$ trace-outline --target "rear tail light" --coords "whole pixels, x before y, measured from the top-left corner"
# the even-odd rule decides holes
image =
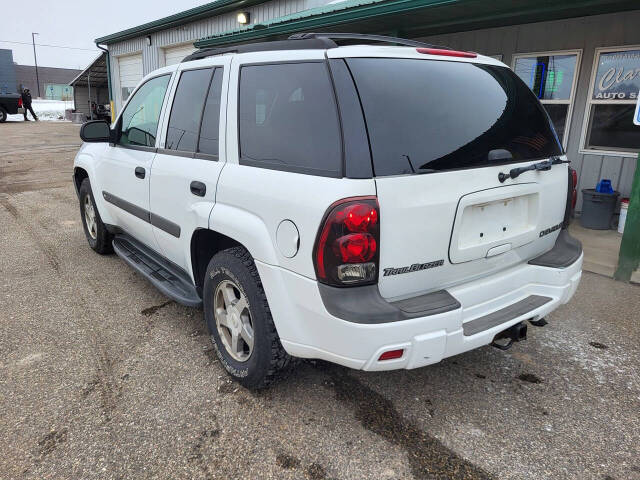
[[[18,107],[21,108],[23,107],[23,103],[22,98],[18,98]]]
[[[314,264],[318,280],[323,283],[336,286],[342,286],[361,285],[375,283],[378,277],[379,249],[379,208],[376,197],[357,197],[340,200],[329,207],[319,230],[314,249]]]
[[[416,48],[417,52],[423,54],[435,55],[455,57],[466,58],[476,58],[477,54],[473,52],[460,51],[454,50],[435,48]]]

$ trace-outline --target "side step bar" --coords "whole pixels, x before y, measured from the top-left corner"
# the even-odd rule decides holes
[[[152,250],[126,235],[117,235],[113,241],[113,248],[116,254],[135,270],[146,278],[165,295],[183,305],[191,307],[198,307],[202,306],[202,301],[187,273]]]
[[[489,329],[525,314],[544,305],[553,299],[549,297],[536,295],[531,295],[513,304],[489,314],[470,321],[463,324],[463,332],[464,336],[470,336]]]

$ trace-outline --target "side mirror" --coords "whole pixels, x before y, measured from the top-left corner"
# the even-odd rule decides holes
[[[80,130],[80,137],[85,142],[91,142],[95,143],[100,142],[109,142],[111,133],[109,124],[103,120],[95,120],[93,121],[89,121],[83,124]]]

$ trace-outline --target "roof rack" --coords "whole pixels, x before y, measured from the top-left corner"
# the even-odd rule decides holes
[[[413,40],[396,37],[369,34],[347,33],[334,33],[330,32],[324,33],[302,32],[291,35],[288,39],[293,40],[325,39],[333,41],[338,40],[349,40],[371,42],[388,43],[406,46],[443,49],[447,50],[451,50],[451,48]]]
[[[207,48],[201,49],[186,57],[181,61],[184,62],[206,58],[212,56],[234,53],[242,53],[266,51],[312,49],[329,49],[338,47],[338,41],[363,41],[367,43],[386,43],[407,46],[451,50],[450,48],[412,40],[386,36],[351,33],[307,33],[303,32],[291,35],[287,40],[270,41],[253,43],[225,47]]]
[[[299,40],[288,40],[272,41],[244,44],[227,47],[207,48],[201,49],[186,57],[181,62],[185,62],[205,58],[212,56],[234,53],[242,53],[266,51],[289,50],[312,49],[327,49],[337,47],[337,44],[331,40],[326,38],[311,38]]]

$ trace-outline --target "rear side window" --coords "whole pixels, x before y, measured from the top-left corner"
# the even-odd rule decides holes
[[[494,164],[546,158],[562,154],[561,146],[545,111],[529,88],[509,68],[458,62],[406,59],[357,58],[347,60],[360,94],[370,139],[375,173],[378,176],[415,173],[487,166]]]
[[[188,152],[195,152],[198,139],[198,134],[204,103],[211,77],[212,69],[204,69],[184,71],[181,75],[175,95],[171,111],[167,132],[166,149]]]
[[[223,68],[217,68],[212,79],[207,98],[200,131],[199,145],[198,152],[216,156],[219,154],[219,128],[221,105],[221,97]]]
[[[294,172],[337,177],[342,177],[342,153],[339,123],[334,95],[326,64],[322,62],[258,65],[241,67],[240,82],[239,118],[240,164]]]

